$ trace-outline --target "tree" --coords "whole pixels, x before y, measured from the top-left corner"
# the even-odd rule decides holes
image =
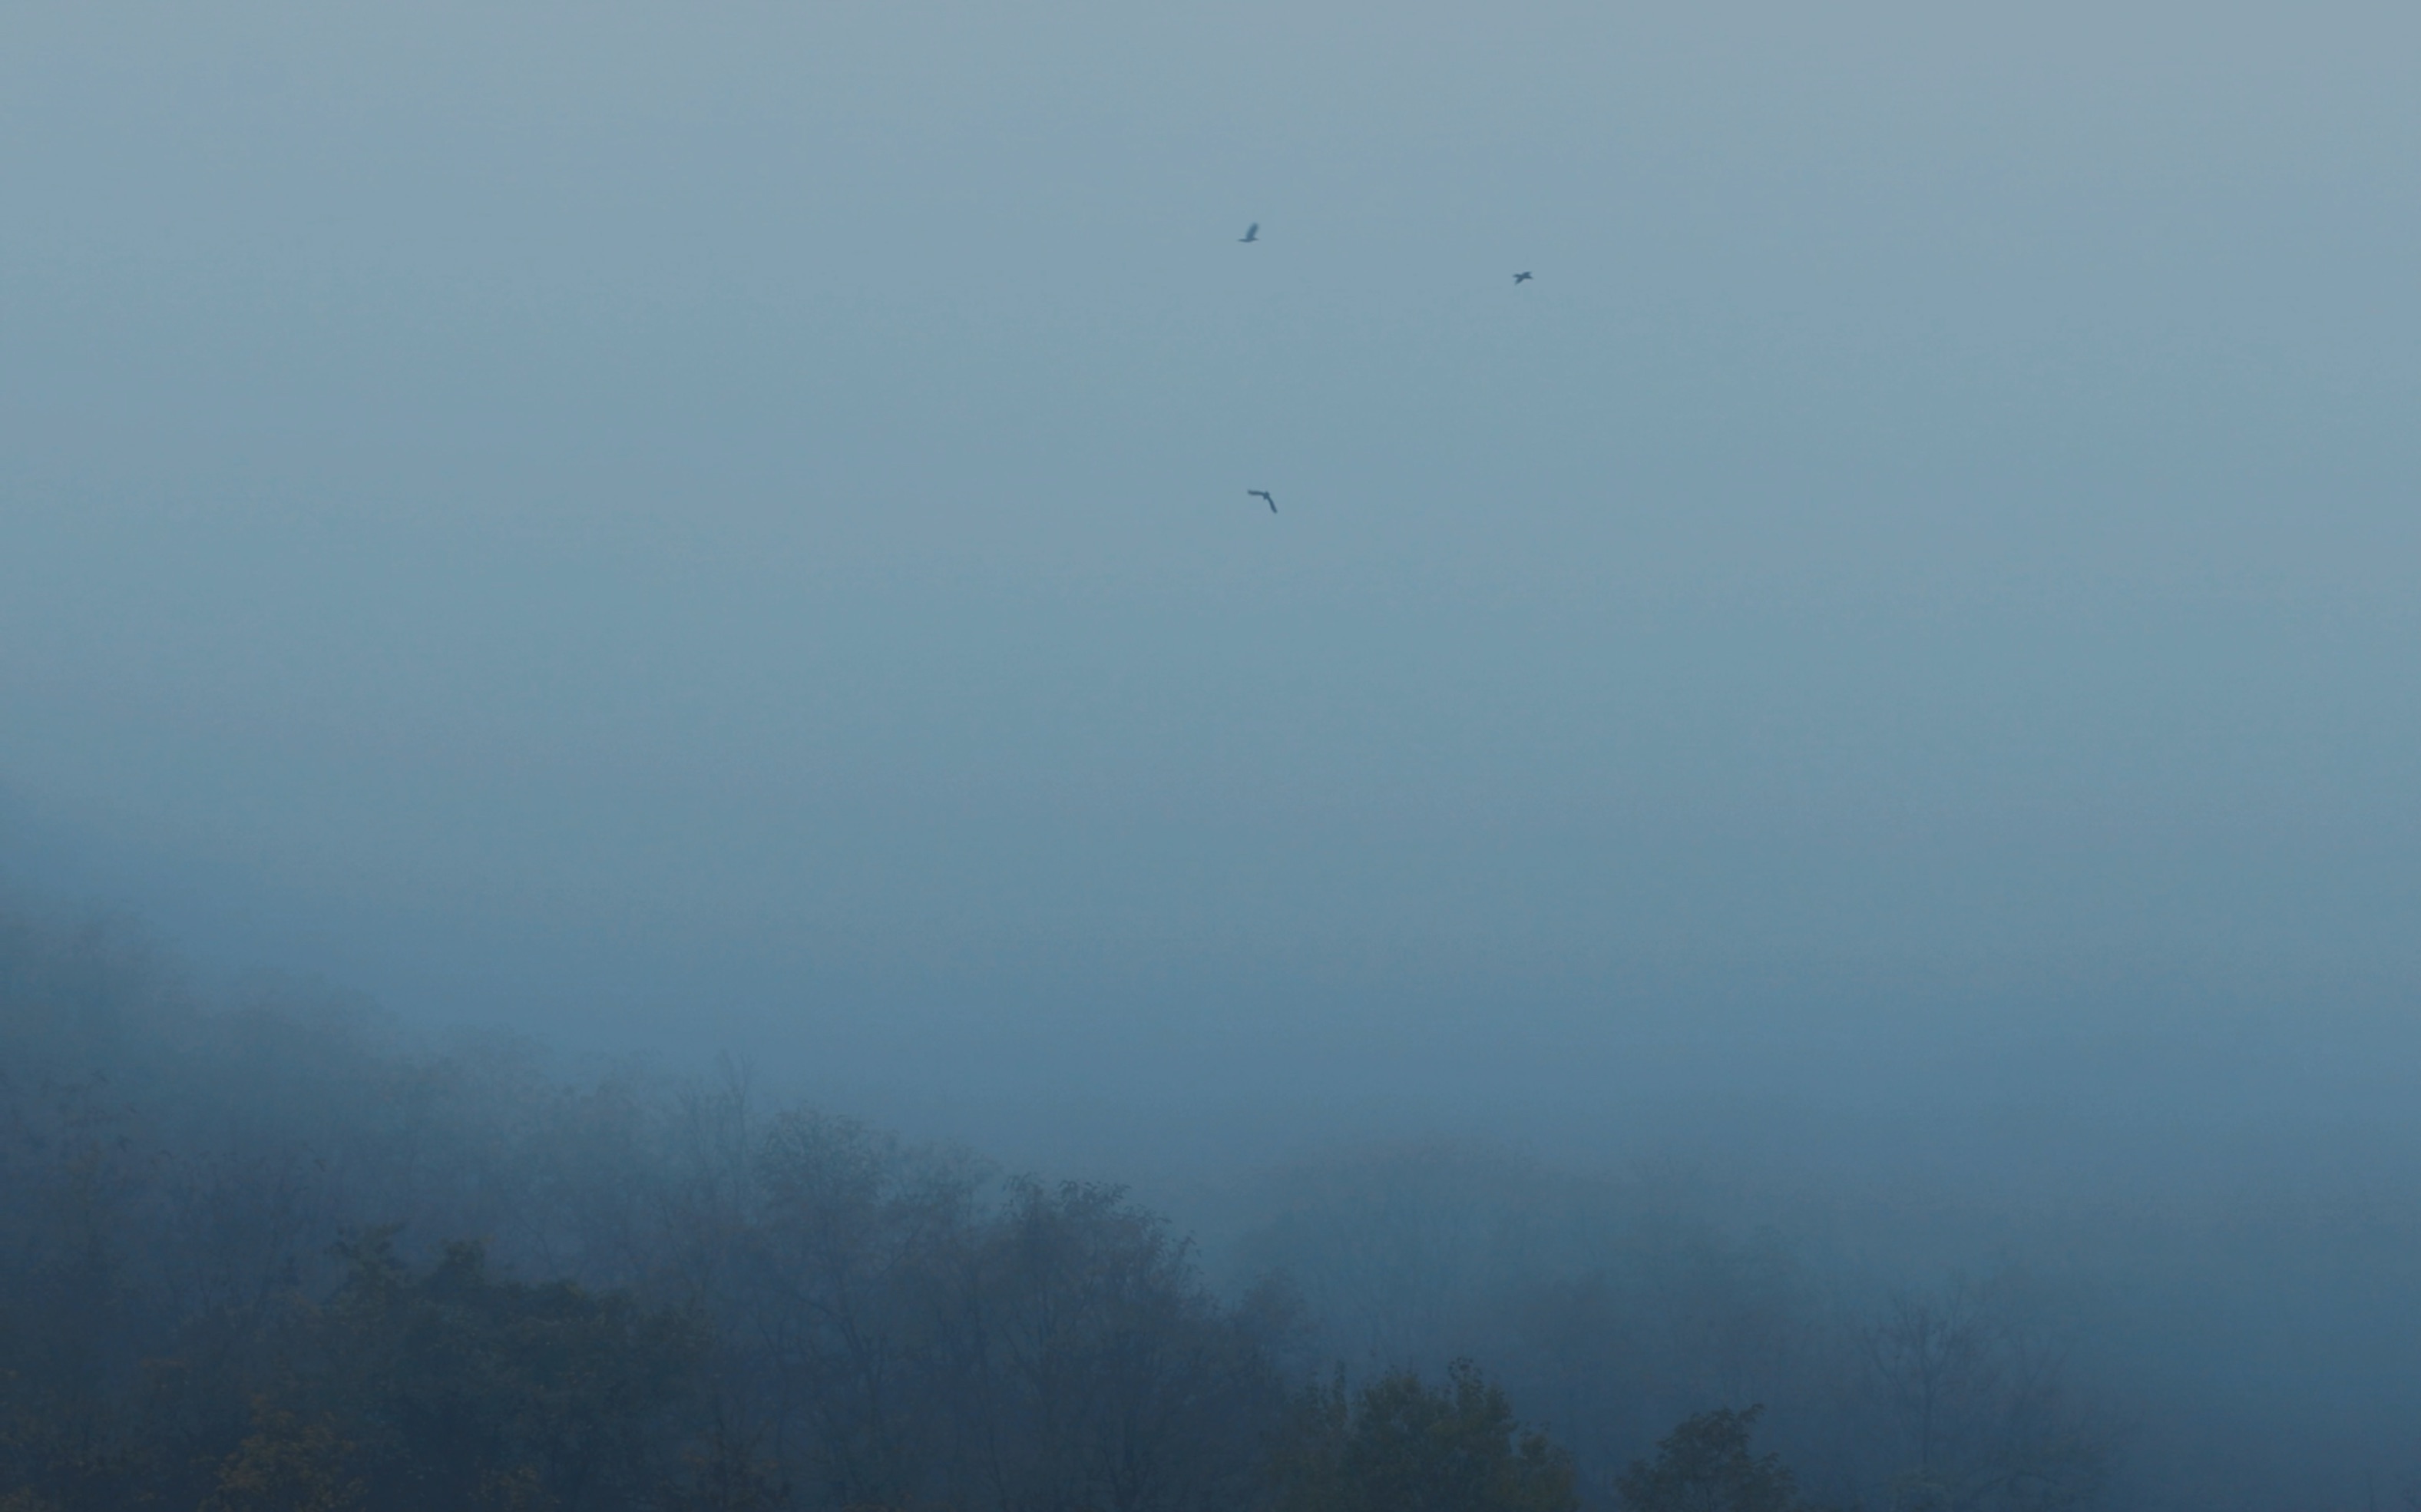
[[[1506,1394],[1468,1360],[1450,1364],[1445,1384],[1429,1388],[1413,1370],[1394,1371],[1356,1392],[1349,1392],[1341,1372],[1328,1387],[1311,1387],[1298,1399],[1271,1461],[1280,1512],[1572,1512],[1578,1505],[1569,1457],[1542,1434],[1519,1428]]]
[[[429,1271],[415,1274],[393,1255],[391,1231],[381,1230],[348,1247],[351,1276],[327,1305],[305,1315],[296,1370],[281,1392],[332,1414],[329,1439],[341,1432],[345,1453],[306,1435],[254,1436],[221,1473],[222,1497],[236,1505],[311,1505],[294,1499],[298,1457],[306,1454],[327,1485],[348,1484],[331,1465],[358,1466],[369,1507],[616,1508],[646,1504],[666,1482],[681,1434],[679,1411],[702,1358],[702,1341],[688,1317],[645,1308],[624,1293],[593,1294],[569,1282],[532,1285],[493,1278],[479,1245],[453,1243]],[[253,1468],[276,1476],[278,1500],[234,1501],[228,1493],[250,1485]]]
[[[1724,1409],[1701,1412],[1687,1418],[1659,1442],[1654,1462],[1635,1461],[1615,1484],[1624,1504],[1634,1512],[1791,1512],[1801,1506],[1793,1475],[1774,1452],[1757,1456],[1751,1449],[1752,1437],[1762,1405],[1741,1411]]]
[[[219,1469],[216,1493],[203,1504],[203,1512],[354,1512],[366,1504],[367,1488],[351,1471],[356,1449],[328,1420],[305,1421],[293,1413],[263,1405],[256,1411],[255,1429]]]
[[[1189,1244],[1170,1238],[1164,1222],[1113,1186],[1019,1180],[956,1268],[951,1321],[940,1335],[959,1366],[966,1442],[981,1448],[961,1464],[961,1476],[999,1507],[1083,1507],[1107,1512],[1215,1512],[1250,1496],[1253,1451],[1286,1398],[1284,1385],[1246,1324],[1201,1286]]]
[[[1890,1506],[1911,1512],[2058,1512],[2092,1502],[2108,1480],[2116,1432],[2101,1417],[2075,1402],[2066,1386],[2064,1355],[2026,1316],[2008,1281],[1991,1286],[1954,1286],[1938,1295],[1899,1293],[1862,1335],[1870,1383],[1900,1439],[1902,1470],[1889,1482]]]

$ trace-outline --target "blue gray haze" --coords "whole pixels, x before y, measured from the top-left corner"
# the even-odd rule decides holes
[[[73,5],[11,0],[0,31],[0,883],[46,906],[123,910],[214,983],[269,971],[341,984],[411,1023],[519,1032],[576,1054],[730,1057],[797,1095],[1028,1161],[1193,1192],[1333,1142],[1476,1138],[1566,1163],[1700,1159],[1781,1192],[1821,1179],[1997,1193],[1947,1252],[2103,1190],[2421,1192],[2421,8],[2383,4],[1217,4]]]
[[[845,1083],[1112,1103],[1351,1102],[1490,1119],[1746,1077],[1845,1096],[2100,1099],[2070,1056],[2243,1100],[2302,1069],[2384,1094],[2366,1035],[2400,1030],[2421,957],[2413,563],[2421,555],[2419,16],[2393,6],[981,6],[9,7],[0,103],[0,767],[17,869],[43,888],[125,903],[194,952],[329,975],[400,1009],[631,1044],[718,1045]],[[2226,1068],[2226,1046],[2275,1033],[2307,1053]]]

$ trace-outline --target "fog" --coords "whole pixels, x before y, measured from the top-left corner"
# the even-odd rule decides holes
[[[2242,1505],[2351,1505],[2413,1476],[2410,1215],[2421,1195],[2419,679],[2421,180],[2410,8],[2121,6],[958,6],[10,7],[0,103],[0,898],[44,941],[112,917],[201,1012],[358,996],[414,1046],[523,1040],[574,1086],[611,1065],[752,1087],[1048,1175],[1118,1181],[1195,1238],[1212,1287],[1287,1272],[1333,1353],[1437,1364],[1462,1349],[1512,1382],[1546,1381],[1494,1299],[1570,1283],[1668,1208],[1741,1246],[1771,1231],[1842,1317],[1895,1287],[2049,1286],[2138,1446],[2130,1497],[2248,1441]],[[1491,1202],[1568,1215],[1514,1260],[1437,1260],[1435,1307],[1328,1263],[1411,1212],[1502,1232]],[[1795,1460],[1848,1441],[1775,1401]],[[1732,1383],[1654,1410],[1750,1405]]]

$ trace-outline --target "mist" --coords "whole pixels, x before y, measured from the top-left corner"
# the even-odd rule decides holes
[[[1576,1452],[1585,1504],[1684,1414],[1755,1403],[1815,1495],[1890,1506],[1864,1427],[1817,1412],[1893,1295],[2041,1327],[2112,1430],[2102,1504],[2354,1505],[2409,1478],[2421,973],[2421,616],[2408,581],[2421,552],[2421,195],[2411,11],[2383,6],[1931,8],[1273,6],[425,6],[391,15],[282,6],[11,8],[0,93],[0,910],[42,961],[132,938],[197,1023],[370,1002],[379,1067],[511,1044],[548,1086],[729,1087],[1020,1170],[1117,1184],[1186,1237],[1223,1307],[1274,1274],[1302,1295],[1312,1356],[1375,1369],[1471,1356]],[[1539,1299],[1634,1321],[1679,1274],[1728,1275],[1802,1333],[1658,1395],[1592,1397],[1539,1341],[1598,1337]],[[127,1071],[138,1043],[73,1037],[14,1053],[22,1088]],[[1553,1236],[1367,1270],[1385,1234],[1510,1233],[1551,1211]],[[404,1223],[374,1188],[330,1199],[326,1223]],[[403,1252],[490,1230],[441,1206]],[[241,1094],[161,1074],[163,1107]],[[298,1113],[276,1148],[336,1138]]]

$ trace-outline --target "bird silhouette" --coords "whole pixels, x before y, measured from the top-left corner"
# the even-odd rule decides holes
[[[1530,272],[1521,272],[1512,275],[1514,282],[1518,285],[1523,282],[1529,281],[1534,277]]]
[[[1239,240],[1241,243],[1252,243],[1257,242],[1258,223],[1252,223],[1248,227],[1246,234]]]
[[[1277,512],[1277,508],[1271,491],[1263,490],[1247,490],[1248,496],[1259,497],[1268,503],[1271,512]]]

